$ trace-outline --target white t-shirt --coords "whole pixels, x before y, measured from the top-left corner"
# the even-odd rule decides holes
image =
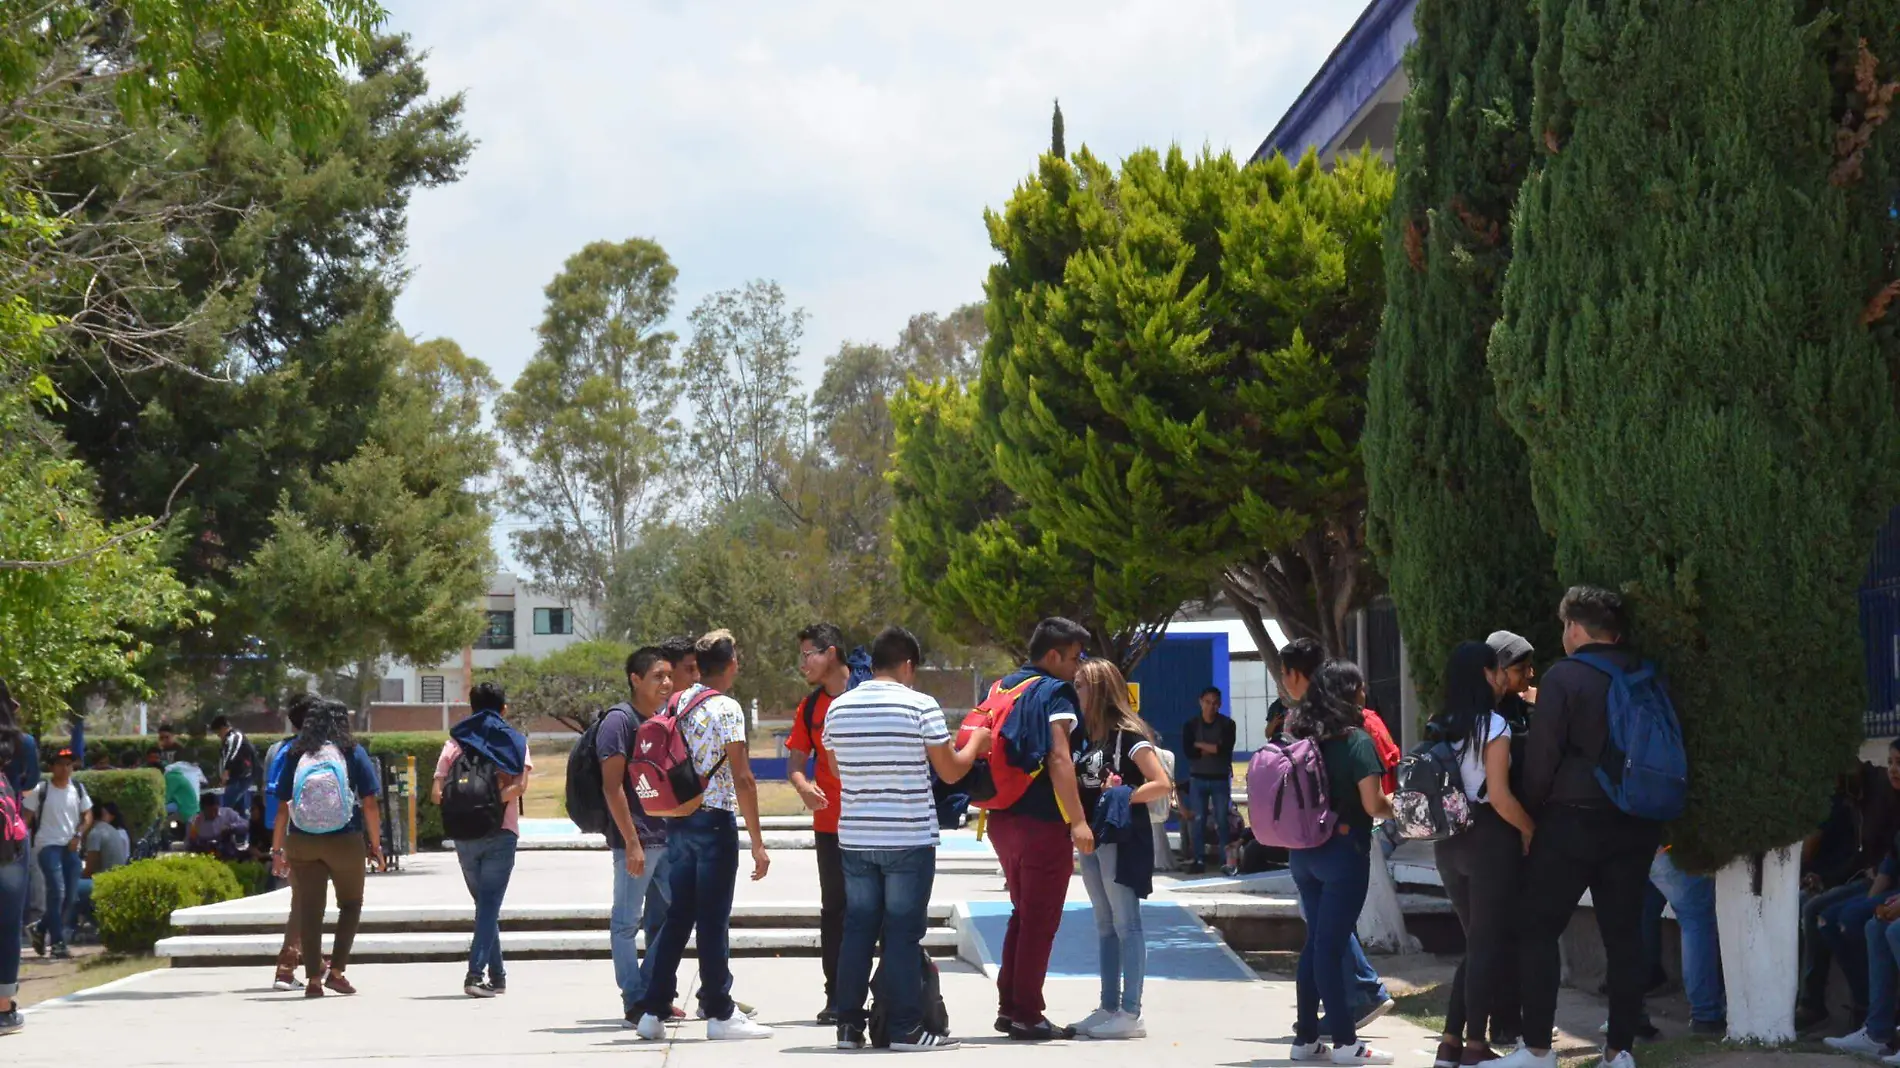
[[[721,693],[707,699],[681,721],[680,730],[690,750],[695,766],[703,777],[712,771],[703,794],[702,807],[738,812],[737,796],[730,761],[720,762],[729,744],[748,740],[745,714],[738,701]],[[705,687],[696,683],[681,694],[676,707],[686,710]]]
[[[928,695],[891,680],[871,679],[833,699],[823,725],[823,743],[837,761],[840,783],[839,846],[851,850],[908,849],[938,845],[938,817],[931,782],[927,748],[949,742],[951,737],[937,701]]]
[[[56,786],[48,779],[22,799],[27,811],[36,812],[40,810],[43,790],[45,810],[40,817],[33,847],[35,852],[46,847],[64,847],[76,837],[83,814],[91,809],[90,797],[83,796],[79,783],[71,782],[64,788]]]
[[[1482,794],[1487,778],[1487,773],[1482,750],[1492,742],[1501,737],[1508,740],[1512,735],[1507,721],[1494,712],[1489,715],[1488,725],[1461,752],[1460,769],[1463,786],[1469,799],[1474,802],[1482,802],[1488,800]],[[1464,745],[1460,742],[1453,745],[1455,750]]]

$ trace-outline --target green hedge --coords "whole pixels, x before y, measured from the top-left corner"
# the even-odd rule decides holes
[[[95,806],[110,801],[117,805],[125,822],[125,829],[133,842],[137,842],[155,825],[164,812],[164,782],[162,773],[152,769],[91,771],[77,773],[74,778],[83,785]]]
[[[430,799],[430,787],[435,765],[448,735],[444,732],[390,732],[361,735],[358,740],[367,746],[372,756],[387,758],[396,772],[403,768],[403,757],[413,755],[416,760],[416,780],[410,785],[417,799],[417,844],[437,845],[445,835],[439,809]],[[393,813],[394,818],[407,819],[406,810]]]
[[[143,736],[88,736],[85,741],[87,761],[91,763],[103,751],[115,769],[123,768],[129,763],[142,768],[147,751],[157,747],[156,735]],[[182,759],[195,763],[215,780],[217,767],[221,753],[221,741],[214,735],[196,739],[181,735],[176,737]],[[41,738],[40,745],[42,763],[50,761],[52,754],[69,745],[69,738]],[[248,734],[261,761],[270,746],[285,736],[281,734]]]
[[[93,899],[102,941],[108,950],[123,953],[150,953],[157,941],[171,934],[170,916],[175,910],[234,899],[245,893],[231,866],[210,856],[177,854],[144,860],[101,874],[94,879]]]

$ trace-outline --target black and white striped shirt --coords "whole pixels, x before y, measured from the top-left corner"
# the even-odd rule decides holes
[[[930,696],[890,680],[872,679],[832,700],[823,727],[823,744],[834,754],[840,777],[839,847],[857,850],[905,849],[937,845],[940,837],[926,748],[951,741],[940,706]]]

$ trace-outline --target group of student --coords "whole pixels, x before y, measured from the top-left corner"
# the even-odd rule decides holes
[[[1390,1064],[1392,1055],[1369,1046],[1356,1034],[1361,1010],[1351,995],[1353,929],[1367,893],[1376,819],[1435,842],[1437,869],[1465,935],[1466,951],[1454,978],[1445,1028],[1434,1060],[1438,1068],[1498,1061],[1500,1068],[1557,1068],[1552,1037],[1560,972],[1559,940],[1585,890],[1590,891],[1605,950],[1610,1005],[1602,1063],[1609,1068],[1630,1068],[1649,978],[1643,939],[1645,900],[1661,851],[1663,820],[1628,811],[1629,800],[1612,792],[1598,769],[1617,764],[1611,724],[1611,691],[1644,665],[1625,640],[1630,628],[1621,598],[1607,590],[1576,586],[1559,606],[1565,655],[1531,688],[1531,643],[1506,630],[1457,646],[1446,665],[1444,694],[1427,727],[1426,750],[1455,765],[1458,800],[1439,798],[1440,833],[1427,835],[1413,825],[1432,821],[1416,811],[1394,813],[1390,762],[1381,757],[1367,726],[1357,674],[1335,660],[1319,665],[1306,690],[1288,705],[1274,747],[1316,746],[1326,777],[1325,804],[1337,826],[1322,841],[1288,852],[1308,929],[1297,976],[1297,1018],[1291,1059],[1342,1064]],[[1443,833],[1443,811],[1454,811],[1455,833]]]

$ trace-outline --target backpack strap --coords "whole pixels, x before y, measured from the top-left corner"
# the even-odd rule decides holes
[[[823,687],[815,687],[802,701],[799,708],[799,717],[808,735],[813,740],[814,750],[821,743],[814,735],[812,720],[818,696],[824,692]]]

